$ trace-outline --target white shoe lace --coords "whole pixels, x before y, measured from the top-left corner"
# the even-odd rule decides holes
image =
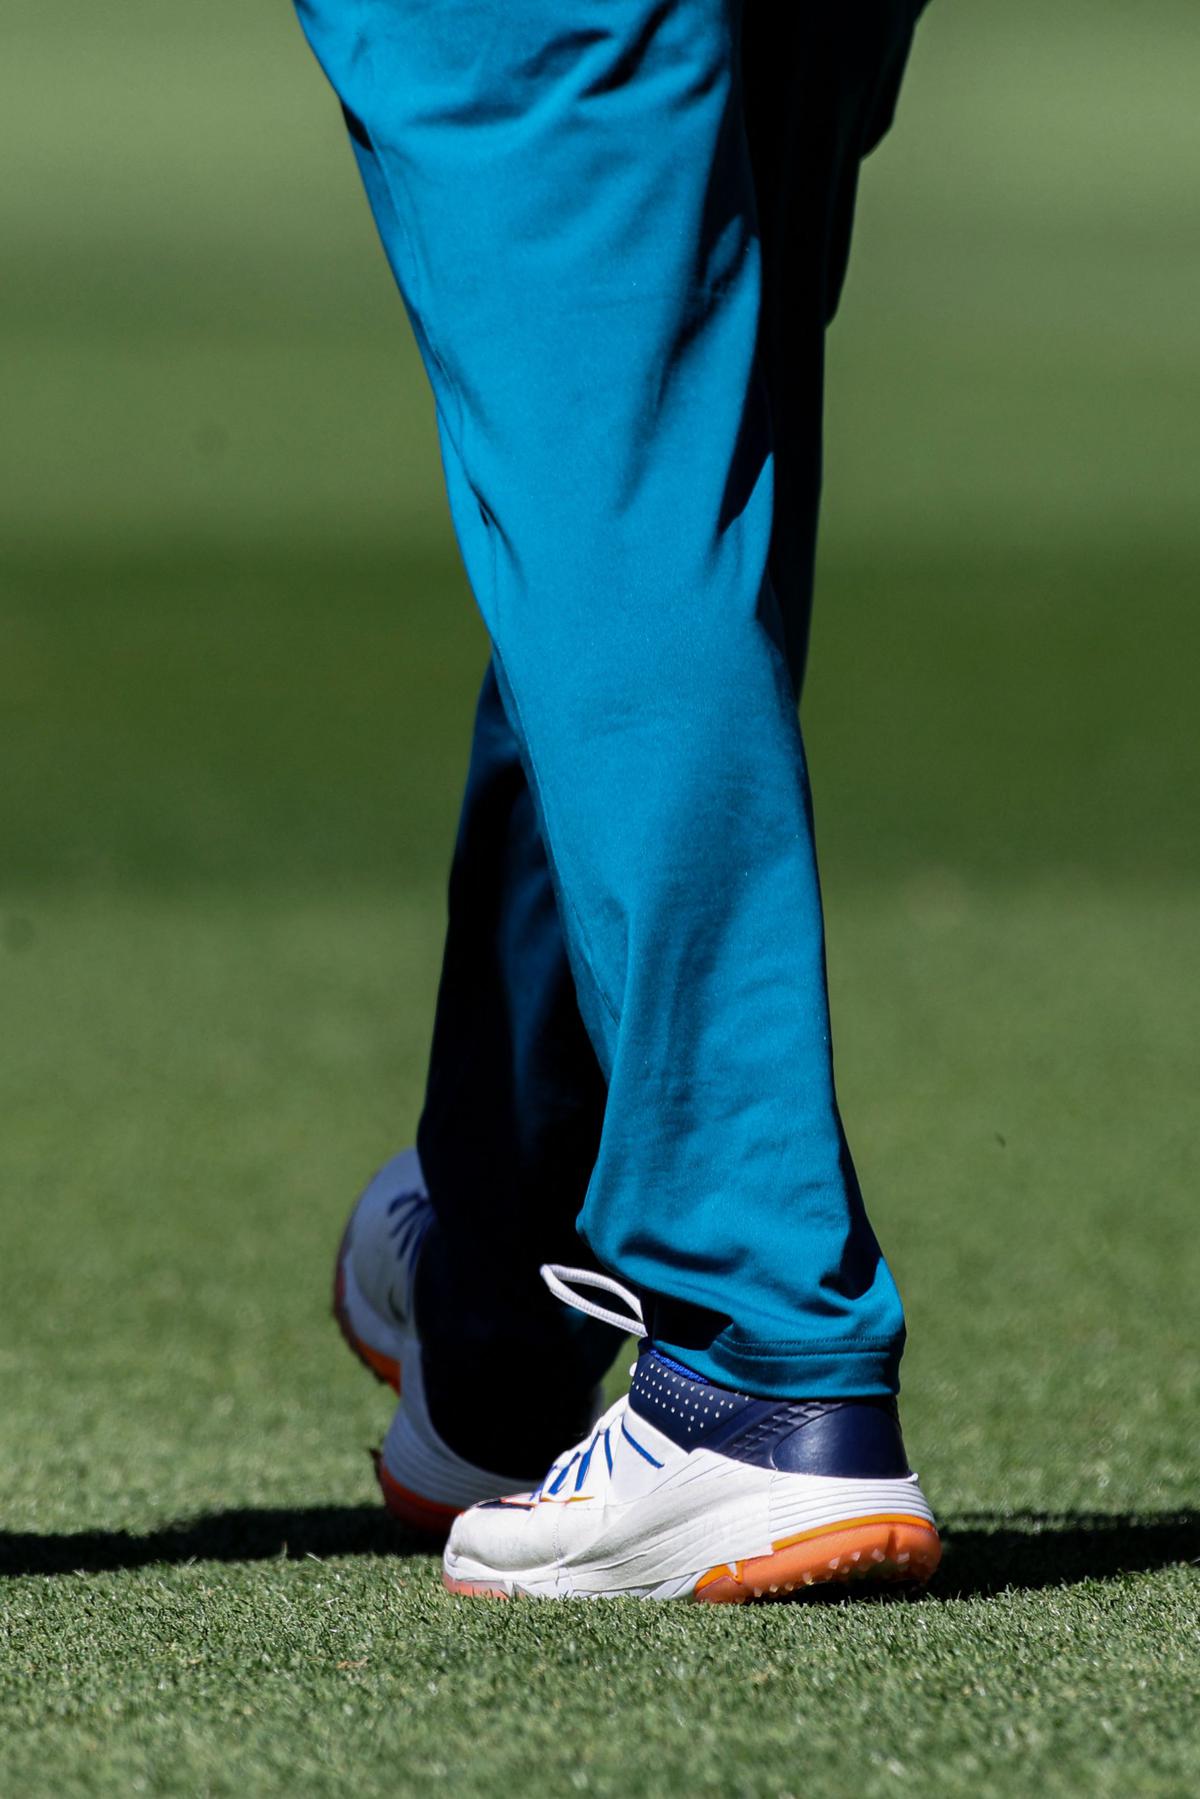
[[[591,1270],[544,1263],[539,1271],[553,1297],[627,1335],[645,1336],[645,1324],[641,1306],[636,1296],[612,1277]],[[623,1423],[629,1395],[623,1393],[594,1424],[591,1437],[557,1458],[533,1496],[556,1493],[566,1482],[572,1468],[576,1468],[575,1489],[577,1494],[592,1466],[604,1463],[611,1477],[620,1431],[643,1456],[648,1453],[633,1441]],[[629,1310],[625,1312],[617,1311],[579,1294],[573,1287],[593,1289],[616,1296]]]
[[[640,1338],[645,1335],[645,1325],[640,1304],[636,1296],[612,1277],[590,1270],[561,1265],[543,1264],[539,1271],[551,1293],[562,1302],[617,1329],[625,1335],[632,1334]],[[622,1314],[576,1293],[568,1283],[604,1291],[622,1300],[629,1308],[628,1314]]]

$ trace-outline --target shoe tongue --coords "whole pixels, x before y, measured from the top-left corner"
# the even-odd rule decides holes
[[[650,1345],[640,1360],[651,1359],[660,1367],[670,1371],[674,1374],[701,1386],[713,1386],[712,1382]]]

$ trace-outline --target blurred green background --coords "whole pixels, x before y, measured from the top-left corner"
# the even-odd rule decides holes
[[[373,1503],[363,1447],[387,1415],[323,1324],[327,1263],[354,1184],[413,1129],[436,974],[442,892],[484,643],[452,547],[423,379],[358,187],[339,116],[286,5],[7,0],[0,114],[0,742],[0,1531],[150,1530],[201,1510]],[[826,521],[806,723],[816,785],[844,1105],[876,1218],[910,1305],[907,1418],[925,1479],[952,1526],[1100,1510],[1149,1516],[1197,1495],[1197,851],[1200,395],[1197,48],[1191,0],[1135,9],[1112,0],[937,0],[925,19],[894,135],[867,167],[848,293],[832,338]],[[11,1629],[9,1786],[147,1780],[154,1791],[270,1784],[275,1764],[320,1787],[325,1704],[338,1729],[344,1675],[300,1704],[241,1661],[208,1691],[170,1672],[161,1736],[122,1727],[164,1669],[142,1588],[96,1575],[109,1621],[94,1633],[90,1598],[47,1589]],[[970,1728],[949,1710],[923,1726],[967,1784],[1011,1723],[985,1638],[966,1632],[960,1674],[984,1693]],[[1077,1616],[1045,1665],[1051,1707],[1038,1776],[1101,1790],[1072,1694]],[[1136,1644],[1105,1703],[1153,1717],[1164,1792],[1183,1767],[1170,1685]],[[814,1772],[874,1791],[875,1725],[820,1761],[821,1729],[799,1687],[788,1698]],[[845,1667],[824,1636],[826,1663],[865,1718],[887,1710],[887,1675]],[[659,1745],[681,1780],[720,1730],[699,1699],[688,1741]],[[386,1588],[369,1562],[353,1606],[412,1645],[413,1618],[372,1613]],[[421,1716],[427,1771],[455,1720],[430,1700]],[[518,1773],[521,1746],[475,1718],[472,1739]],[[286,1567],[245,1603],[284,1606]],[[365,1674],[353,1700],[382,1729]]]
[[[2,227],[5,460],[0,481],[9,761],[0,826],[6,884],[55,890],[418,884],[440,875],[459,783],[469,700],[483,652],[447,534],[428,398],[346,148],[341,122],[283,2],[178,9],[9,0]],[[1197,736],[1191,716],[1197,557],[1196,116],[1189,7],[1158,5],[1153,28],[1115,4],[992,7],[955,0],[927,19],[895,135],[868,167],[852,279],[833,341],[823,590],[809,703],[831,887],[899,880],[937,864],[986,881],[1032,874],[1141,880],[1194,873]]]

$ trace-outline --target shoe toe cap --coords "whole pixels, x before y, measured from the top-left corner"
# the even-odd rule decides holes
[[[463,1559],[497,1571],[516,1572],[553,1555],[553,1531],[548,1508],[532,1495],[524,1494],[482,1501],[460,1514],[453,1524],[447,1543],[447,1558]]]

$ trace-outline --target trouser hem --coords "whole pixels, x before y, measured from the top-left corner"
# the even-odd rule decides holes
[[[717,1340],[703,1351],[654,1338],[654,1347],[713,1383],[763,1398],[794,1399],[873,1398],[894,1396],[899,1390],[899,1368],[903,1347],[903,1341],[799,1343],[732,1345]]]

